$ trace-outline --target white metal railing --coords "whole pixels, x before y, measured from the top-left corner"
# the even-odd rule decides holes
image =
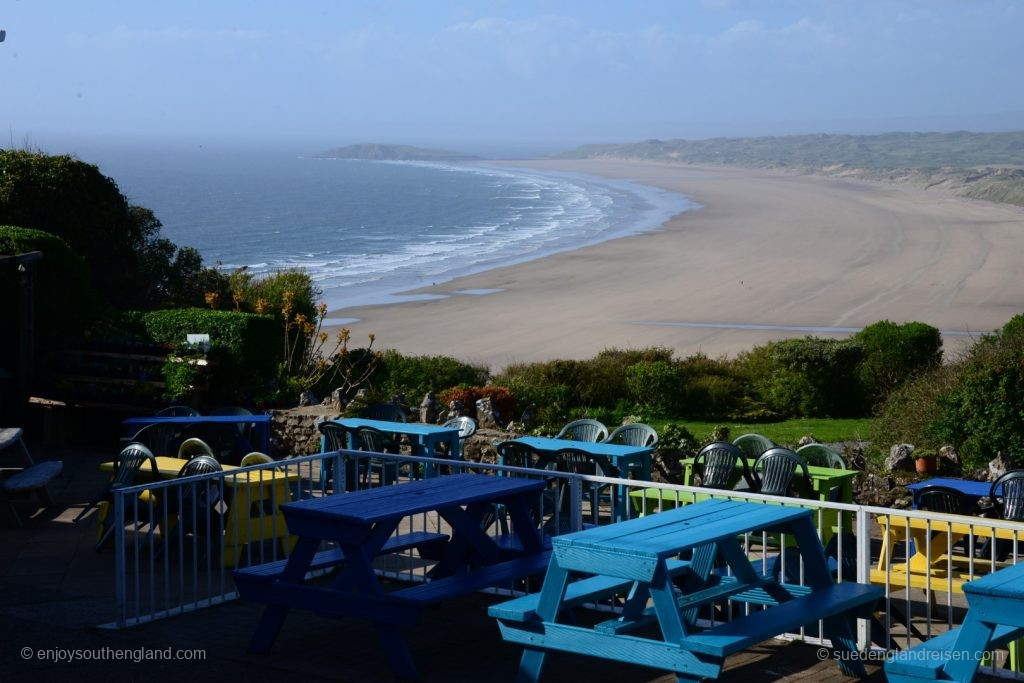
[[[861,648],[905,648],[961,624],[967,607],[960,587],[967,581],[1019,560],[1017,541],[1024,541],[1024,524],[995,520],[813,500],[766,496],[750,493],[458,461],[338,450],[254,467],[119,489],[114,495],[115,595],[119,628],[215,604],[236,598],[230,568],[285,559],[291,547],[277,506],[291,499],[340,494],[343,481],[358,487],[381,485],[381,463],[400,463],[399,482],[416,475],[420,465],[429,462],[446,472],[467,471],[546,478],[551,487],[540,503],[546,530],[556,534],[614,521],[612,497],[625,495],[624,516],[628,518],[710,498],[731,498],[812,509],[814,522],[836,580],[884,585],[885,598],[872,621],[862,621],[857,632]],[[747,534],[743,546],[764,571],[775,571],[792,583],[803,584],[803,566],[789,538],[769,534]],[[384,576],[407,581],[423,580],[426,566],[411,550],[377,565]],[[915,534],[924,540],[923,556],[937,561],[927,579],[900,568],[918,560],[918,548],[906,540]],[[400,531],[441,530],[444,523],[434,512],[407,521]],[[820,630],[812,628],[790,636],[816,642]],[[704,618],[722,618],[722,606],[711,606]],[[595,499],[584,492],[594,484],[606,485]],[[965,547],[945,531],[964,531]],[[218,514],[203,513],[212,500],[220,503]],[[887,545],[880,519],[896,539]],[[986,673],[999,673],[1001,652]],[[173,525],[185,525],[178,533]]]

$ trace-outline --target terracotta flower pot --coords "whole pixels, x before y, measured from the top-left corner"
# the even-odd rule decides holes
[[[937,459],[933,457],[922,457],[915,460],[915,468],[918,473],[934,473],[937,468]]]

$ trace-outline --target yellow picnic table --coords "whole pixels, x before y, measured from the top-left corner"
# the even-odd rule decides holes
[[[223,480],[225,488],[230,490],[230,495],[225,496],[227,503],[224,519],[224,548],[221,557],[221,565],[226,568],[236,566],[247,543],[273,539],[281,541],[283,553],[289,552],[296,541],[295,537],[289,536],[280,505],[292,500],[290,483],[298,480],[298,474],[271,469],[251,470],[229,465],[222,465],[223,471],[228,473]],[[155,458],[160,480],[174,479],[187,461],[179,458],[160,456]],[[138,483],[144,483],[153,479],[148,468],[142,468],[138,475]],[[113,473],[114,462],[101,463],[100,470]],[[170,527],[169,520],[161,520],[159,524],[161,530]],[[99,518],[103,520],[106,516],[106,508],[101,508]],[[162,508],[155,500],[152,507],[158,511]],[[109,505],[105,501],[101,506]]]

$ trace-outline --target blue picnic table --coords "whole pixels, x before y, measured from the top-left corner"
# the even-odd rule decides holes
[[[926,680],[960,681],[965,683],[973,679],[983,661],[989,658],[994,648],[1003,646],[1024,636],[1024,562],[1001,570],[962,585],[969,608],[962,625],[900,653],[885,663],[885,672],[890,683],[919,683]]]
[[[718,677],[726,656],[783,633],[823,620],[825,638],[831,639],[840,668],[847,674],[864,675],[863,663],[848,653],[856,651],[853,624],[856,617],[866,618],[883,591],[878,587],[849,582],[834,584],[809,510],[727,500],[710,500],[656,514],[552,538],[552,557],[540,592],[489,607],[489,614],[497,619],[504,639],[524,646],[518,681],[538,681],[547,651],[558,650],[672,670],[680,682]],[[755,571],[739,540],[745,533],[764,531],[793,533],[803,560],[805,585],[789,585]],[[620,616],[586,627],[571,614],[575,607],[616,596],[623,604]],[[726,623],[703,629],[697,626],[697,609],[726,601],[753,606]],[[661,639],[637,635],[638,629],[657,624]],[[716,558],[728,564],[729,572],[712,571]]]
[[[374,623],[393,670],[403,677],[416,677],[416,668],[399,628],[413,626],[424,607],[492,586],[513,584],[516,580],[544,572],[550,556],[531,514],[545,485],[541,480],[469,474],[457,474],[289,503],[281,506],[290,533],[300,537],[288,559],[234,571],[234,576],[241,598],[268,604],[250,643],[251,652],[269,652],[291,607],[309,609],[326,616],[359,618]],[[415,548],[423,559],[435,562],[428,581],[388,592],[381,585],[371,563],[376,556]],[[435,510],[448,526],[451,533],[419,531],[396,533],[404,518]],[[489,536],[482,524],[497,504],[503,506],[512,522],[510,538]],[[340,570],[328,586],[307,584],[304,579],[310,571],[339,565]],[[319,550],[323,541],[337,545],[333,549]]]

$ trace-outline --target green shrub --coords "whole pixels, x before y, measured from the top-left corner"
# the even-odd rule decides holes
[[[178,348],[189,333],[209,334],[211,343],[209,358],[215,363],[210,372],[209,398],[215,402],[249,402],[254,396],[265,392],[267,386],[275,380],[281,359],[282,329],[273,317],[246,313],[198,309],[175,309],[137,313],[132,316],[136,324],[155,342]]]
[[[884,319],[864,328],[852,338],[861,345],[863,356],[857,369],[857,374],[865,393],[865,398],[873,405],[883,400],[897,387],[910,378],[938,366],[942,360],[942,343],[939,329],[916,321],[900,325]]]
[[[861,344],[852,340],[836,340],[807,337],[774,342],[755,348],[738,358],[738,365],[748,377],[756,395],[771,410],[787,416],[820,417],[844,417],[864,415],[865,408],[856,371],[862,356]]]
[[[0,225],[0,254],[13,255],[34,251],[42,251],[43,257],[34,263],[33,294],[35,321],[35,343],[40,346],[51,344],[55,339],[77,338],[98,315],[97,297],[91,285],[88,269],[83,260],[58,236],[39,230]],[[17,321],[20,297],[17,272],[12,268],[2,268],[0,272],[0,314],[5,321]],[[14,342],[13,335],[4,335],[7,341]]]
[[[939,416],[929,426],[929,434],[940,443],[956,445],[966,467],[981,467],[999,452],[1017,464],[1024,464],[1024,320],[1019,314],[1009,321],[1000,332],[983,337],[971,348],[957,373],[956,382],[950,390],[938,396]]]
[[[941,414],[940,399],[950,393],[960,380],[961,365],[943,365],[908,380],[891,393],[878,409],[876,417],[872,422],[869,437],[871,445],[866,455],[878,465],[888,455],[890,447],[895,444],[906,443],[932,450],[944,445],[932,426]]]
[[[626,383],[629,393],[629,398],[638,405],[649,410],[656,415],[662,416],[679,414],[682,394],[682,376],[678,367],[670,362],[660,360],[639,362],[626,369]]]
[[[651,347],[637,350],[606,349],[598,353],[594,358],[579,362],[579,371],[574,380],[572,403],[577,406],[610,408],[629,396],[626,377],[626,372],[629,367],[638,363],[660,361],[671,363],[673,354],[672,349],[661,347]]]
[[[181,253],[173,243],[160,237],[161,225],[151,210],[129,204],[112,179],[102,174],[97,167],[67,156],[54,156],[19,150],[0,150],[0,223],[47,231],[63,239],[89,266],[93,286],[102,298],[118,307],[152,308],[179,297],[189,297],[185,291],[204,272],[198,252]]]
[[[489,373],[486,367],[464,363],[448,356],[406,356],[394,350],[389,350],[384,353],[381,366],[373,379],[375,386],[379,386],[388,394],[404,393],[410,402],[418,403],[428,391],[440,391],[461,385],[479,386],[487,383]]]

